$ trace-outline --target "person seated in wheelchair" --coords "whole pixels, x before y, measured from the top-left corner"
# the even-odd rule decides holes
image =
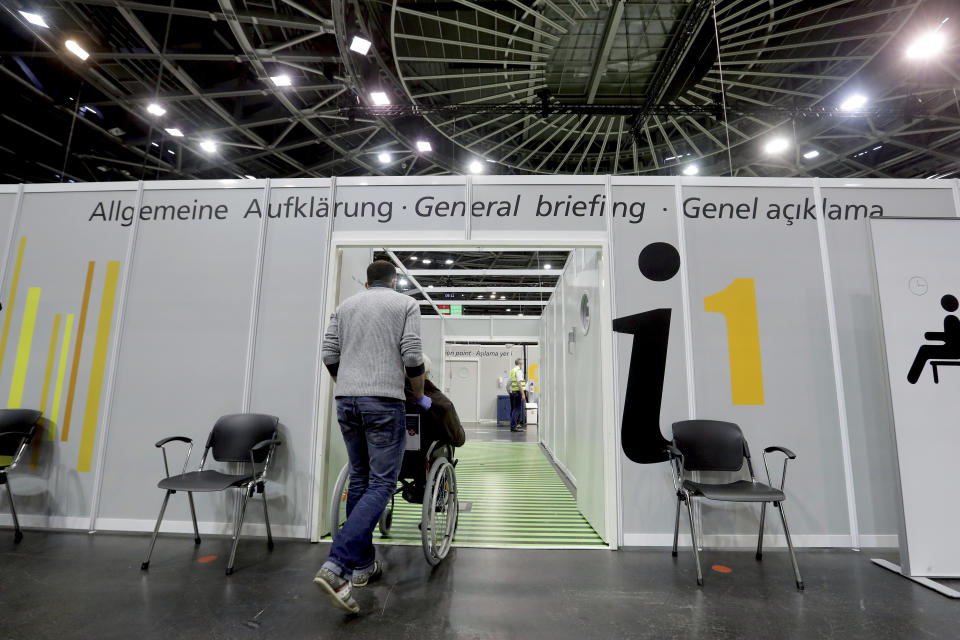
[[[442,454],[452,461],[454,448],[463,446],[466,438],[465,433],[453,403],[430,381],[431,361],[424,353],[425,378],[424,383],[424,394],[432,400],[431,408],[425,411],[415,402],[412,386],[408,378],[405,382],[407,414],[420,414],[420,434],[421,450],[418,455],[410,455],[416,452],[406,451],[401,469],[401,478],[414,480],[412,486],[406,483],[402,492],[403,497],[407,502],[422,503],[425,474],[424,456],[428,454],[433,443],[438,443],[433,447],[431,458]]]

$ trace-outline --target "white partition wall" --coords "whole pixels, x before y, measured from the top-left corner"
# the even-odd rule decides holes
[[[217,416],[248,409],[280,416],[283,441],[273,473],[270,514],[280,536],[316,537],[328,477],[343,460],[329,417],[332,387],[318,357],[322,329],[337,297],[340,250],[360,249],[357,264],[367,260],[369,247],[576,247],[568,270],[540,319],[467,318],[425,321],[425,351],[440,356],[445,339],[475,341],[539,340],[540,439],[583,489],[599,444],[603,468],[616,470],[580,506],[595,520],[600,497],[620,516],[603,530],[612,543],[669,545],[673,526],[673,492],[665,463],[641,463],[676,420],[692,417],[732,420],[742,425],[758,463],[763,446],[780,443],[798,452],[787,482],[787,507],[798,545],[894,545],[897,533],[891,415],[881,373],[867,223],[870,217],[956,217],[958,194],[956,181],[809,180],[568,176],[486,176],[0,186],[0,230],[4,251],[0,320],[0,390],[10,406],[43,408],[46,427],[13,484],[27,526],[141,530],[151,528],[162,496],[156,488],[163,462],[153,443],[166,435],[188,435],[196,442],[193,465]],[[758,515],[748,507],[703,507],[706,544],[741,545],[752,539]],[[197,501],[205,531],[226,531],[233,504],[221,496]],[[560,381],[589,379],[610,377],[596,399],[578,397]],[[188,530],[186,504],[173,500],[164,530]],[[602,436],[583,447],[575,426],[594,416]],[[577,334],[583,292],[592,302],[590,332]],[[258,509],[250,512],[251,532],[262,531]],[[780,543],[779,529],[770,525],[770,544]]]

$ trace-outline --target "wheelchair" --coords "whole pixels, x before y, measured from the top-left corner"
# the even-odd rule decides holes
[[[379,520],[378,527],[382,536],[389,537],[392,522],[395,500],[398,494],[409,503],[422,505],[422,516],[420,528],[423,551],[427,562],[434,567],[445,559],[449,552],[457,526],[459,511],[455,470],[458,460],[454,458],[455,450],[453,446],[433,440],[423,450],[422,445],[426,444],[420,426],[420,414],[406,414],[408,433],[406,447],[398,479],[399,484]],[[347,494],[349,486],[349,461],[339,473],[333,492],[328,515],[331,526],[331,538],[335,540],[346,519]]]

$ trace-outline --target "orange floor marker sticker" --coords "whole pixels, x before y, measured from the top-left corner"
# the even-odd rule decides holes
[[[719,573],[732,573],[732,569],[726,566],[717,564],[719,565],[713,565],[712,568],[715,571]]]
[[[198,558],[197,562],[201,563],[208,563],[216,560],[219,557],[216,555],[209,555]]]

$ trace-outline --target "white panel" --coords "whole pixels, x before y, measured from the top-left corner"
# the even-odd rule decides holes
[[[193,438],[195,446],[194,469],[212,425],[222,415],[241,412],[251,308],[257,261],[260,217],[244,215],[254,201],[262,204],[263,189],[149,189],[144,189],[143,204],[156,212],[162,206],[176,207],[178,219],[141,221],[126,307],[125,326],[119,358],[110,437],[107,447],[100,516],[104,518],[138,519],[155,517],[164,493],[155,487],[162,475],[162,458],[154,443],[165,436],[181,435]],[[195,496],[199,520],[222,522],[232,519],[233,496],[207,494]],[[173,499],[165,517],[171,520],[189,520],[187,500]],[[219,217],[192,218],[194,209],[206,205],[227,213]],[[171,470],[180,469],[184,445],[171,446]]]
[[[327,246],[329,230],[329,219],[271,218],[268,222],[264,258],[251,394],[251,411],[277,415],[280,419],[282,446],[278,448],[269,477],[268,490],[271,523],[276,526],[293,526],[306,531],[311,503],[315,422],[317,355],[321,330],[325,322],[323,315],[324,289],[328,260]],[[271,207],[278,211],[290,200],[304,202],[329,198],[329,186],[311,188],[273,188],[270,194]],[[251,523],[262,522],[262,509],[248,509],[247,517]]]
[[[895,188],[876,188],[868,181],[861,187],[837,186],[823,188],[827,235],[837,314],[838,335],[843,373],[858,518],[861,532],[867,535],[893,535],[899,529],[899,517],[896,507],[897,490],[891,470],[896,462],[893,451],[892,420],[886,394],[881,354],[876,347],[880,339],[880,329],[874,301],[874,274],[870,252],[868,220],[864,214],[912,217],[954,217],[953,189],[949,188],[911,188],[902,182]]]
[[[955,391],[960,381],[960,368],[951,365],[960,363],[960,320],[956,316],[960,277],[957,247],[960,242],[960,220],[877,220],[871,226],[881,308],[886,362],[894,416],[896,449],[904,522],[901,538],[901,565],[906,576],[960,577],[960,549],[955,542],[960,526],[960,512],[941,497],[955,484],[956,453],[960,448],[960,434],[956,427],[956,417],[960,411],[960,395]],[[939,362],[937,382],[932,365]],[[919,374],[909,378],[908,372]]]

